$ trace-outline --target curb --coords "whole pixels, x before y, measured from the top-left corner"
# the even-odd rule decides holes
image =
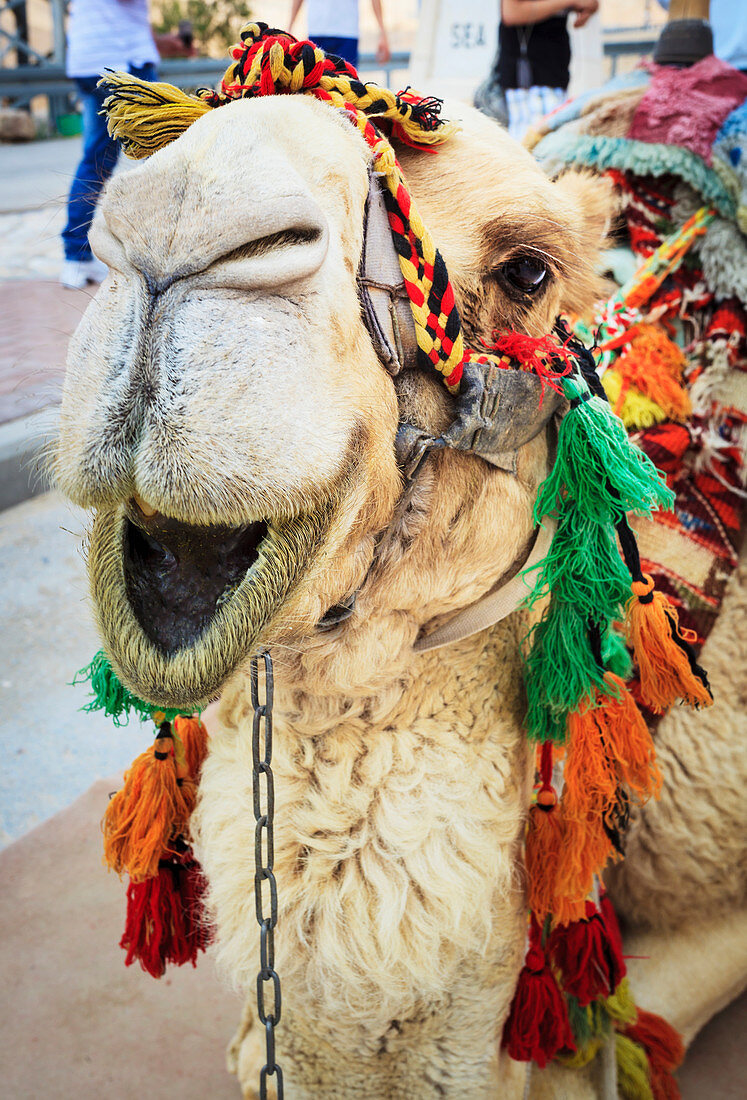
[[[49,435],[53,417],[57,410],[56,405],[48,407],[15,420],[0,425],[0,510],[7,509],[49,489],[48,479],[40,473],[39,454],[44,441]]]

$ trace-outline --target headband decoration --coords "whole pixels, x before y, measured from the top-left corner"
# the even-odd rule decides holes
[[[629,1001],[619,932],[610,903],[599,891],[598,878],[607,861],[621,859],[629,805],[657,795],[661,785],[651,734],[624,680],[631,670],[626,638],[640,673],[640,696],[647,708],[659,714],[679,698],[695,706],[712,702],[707,680],[672,607],[643,573],[627,517],[672,507],[674,495],[653,463],[630,441],[622,421],[610,409],[591,353],[562,323],[539,342],[519,333],[502,333],[493,349],[467,349],[448,271],[409,193],[389,137],[433,151],[456,130],[440,117],[440,101],[361,82],[349,64],[258,22],[245,25],[219,90],[203,89],[191,96],[163,83],[149,84],[124,73],[109,73],[102,82],[110,131],[131,157],[146,157],[174,140],[202,115],[240,98],[303,93],[344,111],[368,145],[382,188],[392,236],[415,323],[419,369],[439,372],[449,391],[457,395],[464,366],[529,371],[566,399],[568,410],[560,422],[556,461],[538,494],[534,519],[554,518],[558,529],[546,558],[536,567],[529,606],[549,596],[548,606],[526,641],[527,736],[538,745],[538,781],[526,837],[529,907],[529,949],[502,1040],[513,1058],[544,1062],[557,1056],[579,1065],[593,1057],[608,1034],[617,1033],[618,1055],[633,1077],[643,1064],[655,1072],[641,1050],[652,1027]],[[154,747],[137,759],[107,811],[104,824],[106,859],[117,872],[128,871],[132,882],[125,946],[151,973],[162,972],[166,962],[190,959],[205,943],[197,927],[164,936],[163,928],[175,928],[174,886],[191,873],[191,898],[199,900],[200,888],[188,846],[188,820],[207,739],[199,718],[158,713],[126,692],[102,653],[86,671],[96,696],[86,709],[101,708],[119,724],[130,713],[153,714],[159,726]],[[662,1022],[653,1045],[663,1066],[676,1060],[676,1036]],[[662,398],[677,403],[676,362],[661,387]],[[646,273],[648,287],[661,273],[655,266]]]

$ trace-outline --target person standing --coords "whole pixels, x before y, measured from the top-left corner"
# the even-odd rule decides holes
[[[498,81],[506,96],[510,133],[518,139],[522,138],[531,125],[564,101],[569,83],[571,50],[567,22],[568,12],[575,12],[574,28],[581,28],[598,9],[599,0],[501,0],[501,21],[499,30]]]
[[[106,275],[106,266],[93,257],[88,241],[88,235],[96,204],[104,184],[113,172],[118,156],[118,145],[108,134],[106,121],[101,112],[105,95],[96,85],[105,69],[123,70],[146,80],[156,80],[159,56],[150,27],[148,0],[72,0],[68,26],[66,72],[75,82],[82,102],[83,114],[83,154],[72,183],[67,204],[67,221],[62,237],[65,257],[60,279],[64,286],[78,289],[90,282],[100,282]]]
[[[327,53],[340,57],[358,69],[359,7],[358,0],[307,0],[308,37]],[[376,56],[379,64],[383,64],[389,60],[391,55],[382,10],[382,0],[372,0],[372,7],[379,29],[379,39]],[[289,26],[290,32],[305,0],[293,0]]]

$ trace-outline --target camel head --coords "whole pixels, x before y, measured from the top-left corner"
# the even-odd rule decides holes
[[[437,433],[450,423],[454,405],[439,375],[412,370],[393,378],[380,362],[363,319],[357,287],[371,151],[345,114],[304,95],[234,101],[202,115],[179,138],[109,184],[91,233],[92,248],[111,270],[70,342],[56,469],[57,483],[74,502],[95,512],[89,545],[90,580],[103,640],[118,674],[137,695],[154,704],[192,707],[214,696],[233,672],[262,644],[304,645],[328,610],[364,584],[379,543],[379,577],[389,569],[389,595],[409,611],[409,645],[421,624],[484,592],[511,565],[532,532],[532,497],[547,468],[543,442],[522,447],[514,473],[495,468],[472,455],[444,451],[429,466],[428,522],[415,539],[412,516],[395,522],[403,484],[394,443],[402,419]],[[396,146],[410,191],[450,271],[467,341],[474,348],[506,328],[536,335],[550,332],[557,313],[590,305],[595,289],[594,262],[608,219],[607,192],[583,176],[570,174],[553,183],[545,179],[529,155],[492,122],[469,110],[445,112],[462,127],[437,153]],[[396,587],[397,570],[417,570],[417,583]]]

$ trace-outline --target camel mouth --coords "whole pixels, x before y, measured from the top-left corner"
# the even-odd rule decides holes
[[[312,511],[284,519],[248,520],[243,526],[195,526],[151,510],[145,515],[133,500],[102,508],[95,514],[88,545],[88,572],[100,631],[106,652],[121,681],[136,695],[153,706],[191,711],[215,699],[228,679],[250,655],[273,643],[288,617],[294,595],[325,540],[336,508],[332,497]]]
[[[135,504],[125,516],[123,535],[123,566],[128,598],[135,616],[148,638],[167,655],[195,644],[213,619],[219,606],[228,601],[258,560],[261,545],[269,533],[266,521],[253,522],[239,528],[218,526],[200,527],[186,524],[157,512],[147,515]]]

